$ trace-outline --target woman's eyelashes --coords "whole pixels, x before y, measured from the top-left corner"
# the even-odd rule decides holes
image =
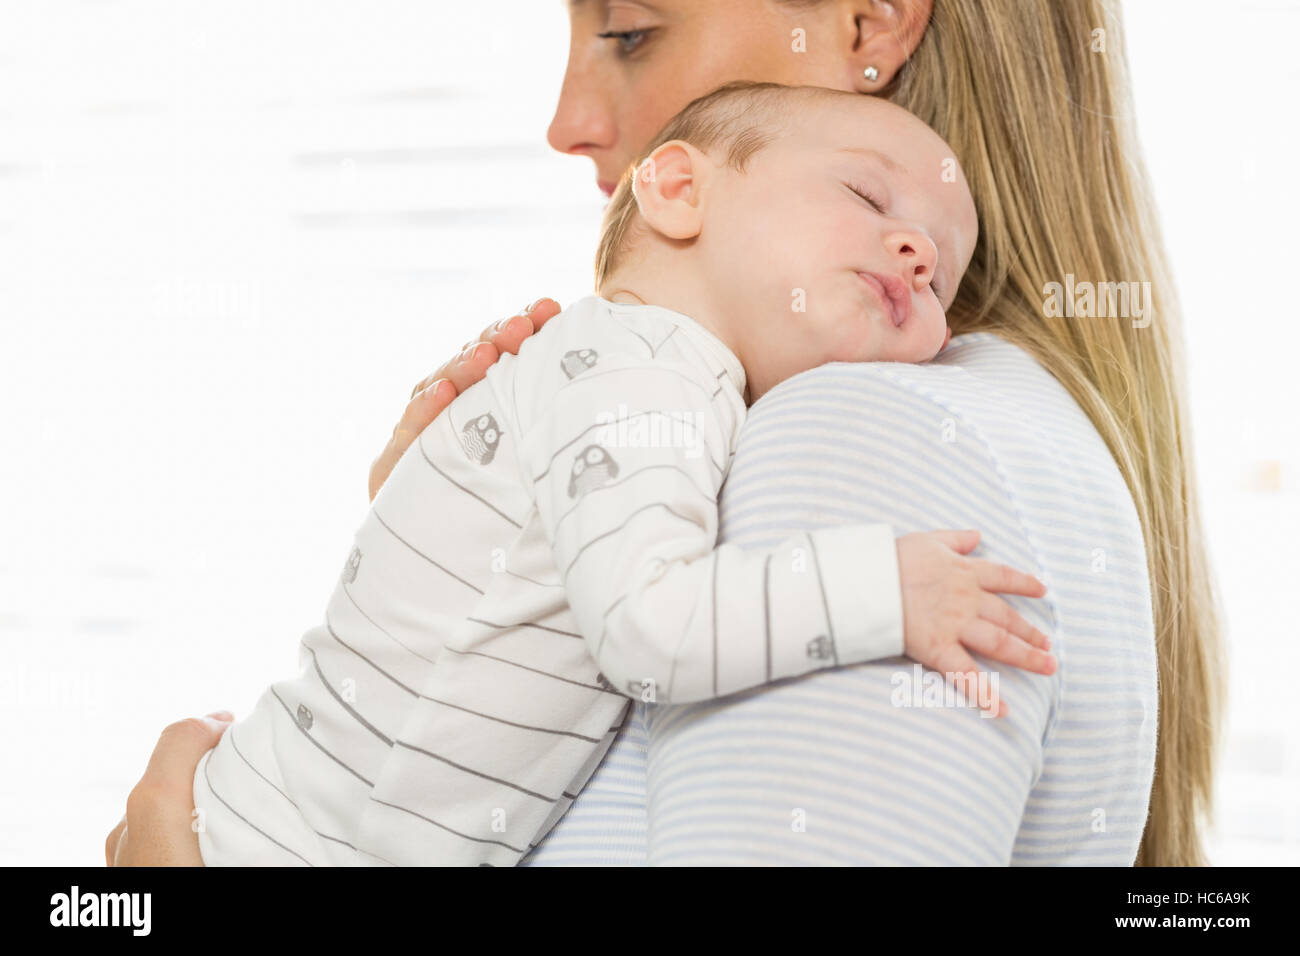
[[[626,58],[632,56],[642,48],[650,34],[654,32],[653,27],[640,29],[617,31],[607,31],[597,34],[597,37],[604,39],[612,39],[617,41],[617,55],[621,58]]]

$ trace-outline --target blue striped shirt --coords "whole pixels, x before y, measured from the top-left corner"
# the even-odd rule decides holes
[[[835,363],[798,375],[775,388],[752,407],[721,499],[720,541],[762,549],[798,531],[850,523],[887,522],[897,535],[939,528],[977,528],[983,535],[976,554],[1035,573],[1049,588],[1046,599],[1007,598],[1030,622],[1052,636],[1058,668],[1050,678],[976,659],[998,674],[1009,717],[991,721],[971,707],[927,706],[913,662],[897,657],[782,681],[726,698],[684,705],[635,704],[618,738],[566,816],[525,860],[525,865],[608,864],[790,864],[1129,865],[1134,861],[1145,822],[1154,767],[1157,710],[1154,630],[1142,532],[1127,486],[1099,434],[1061,385],[1025,352],[988,332],[959,336],[929,365]]]

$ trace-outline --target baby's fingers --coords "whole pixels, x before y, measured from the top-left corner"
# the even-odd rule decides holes
[[[1035,577],[1003,564],[982,559],[972,559],[978,582],[985,591],[1018,594],[1030,597],[1042,597],[1046,592],[1046,587]]]
[[[970,621],[963,629],[959,639],[965,647],[994,660],[1029,671],[1049,675],[1055,671],[1056,660],[1051,654],[1033,647],[1004,628],[981,618]]]
[[[1004,717],[1007,713],[1007,706],[1002,702],[998,693],[996,680],[981,679],[981,673],[974,659],[958,644],[951,644],[943,648],[930,665],[941,673],[946,681],[960,691],[967,701],[983,707],[993,717]]]
[[[1003,628],[1033,645],[1045,651],[1050,649],[1050,640],[1047,635],[1030,624],[1007,602],[993,594],[986,593],[981,596],[979,617]]]

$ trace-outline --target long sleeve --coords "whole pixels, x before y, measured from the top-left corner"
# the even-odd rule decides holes
[[[726,387],[695,363],[603,354],[599,365],[563,386],[521,439],[520,454],[574,616],[603,677],[618,691],[646,701],[679,703],[715,697],[814,670],[902,654],[901,598],[893,533],[887,524],[841,526],[793,535],[772,550],[748,551],[732,545],[717,545],[719,493],[740,423],[720,394]]]

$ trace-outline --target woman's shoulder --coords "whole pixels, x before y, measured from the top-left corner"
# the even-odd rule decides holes
[[[983,332],[958,336],[931,363],[831,363],[795,376],[773,389],[753,406],[747,428],[773,448],[814,442],[829,456],[861,446],[874,461],[903,462],[938,493],[957,494],[972,487],[999,488],[1029,538],[1071,539],[1076,546],[1102,535],[1137,571],[1142,544],[1140,524],[1125,480],[1097,429],[1059,381],[1025,350],[997,335]]]
[[[891,409],[937,414],[976,429],[986,429],[990,440],[1007,430],[1000,426],[1014,424],[1009,436],[1031,441],[1050,434],[1087,445],[1089,451],[1110,458],[1090,421],[1059,382],[1025,350],[994,333],[980,332],[956,336],[932,362],[911,364],[890,362],[830,363],[796,375],[770,391],[751,410],[759,417],[771,406],[789,407],[818,402],[819,398],[849,389],[868,395],[889,396],[888,401],[882,399],[880,420],[887,425]]]

